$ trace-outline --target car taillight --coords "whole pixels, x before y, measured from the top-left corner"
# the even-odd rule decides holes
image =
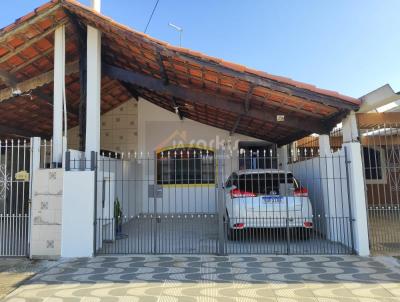
[[[313,227],[313,223],[308,221],[305,221],[303,224],[305,228],[312,228]]]
[[[233,225],[233,228],[236,229],[242,229],[246,226],[245,225],[244,223],[237,223]]]
[[[230,193],[232,198],[249,197],[256,197],[256,194],[252,192],[243,191],[239,189],[234,189],[230,191]]]
[[[295,188],[294,195],[296,197],[308,197],[308,192],[307,188],[301,187],[296,189]]]

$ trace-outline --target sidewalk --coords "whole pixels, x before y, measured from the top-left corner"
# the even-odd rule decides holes
[[[7,297],[5,301],[27,301],[31,302],[42,301],[155,301],[228,301],[243,302],[280,301],[284,302],[297,301],[400,301],[400,267],[394,258],[366,258],[355,256],[232,256],[225,257],[208,256],[114,256],[63,260],[53,267],[44,271],[25,283]]]
[[[36,261],[30,260],[26,258],[0,258],[0,300],[8,294],[17,288],[19,285],[33,276],[38,272],[55,264],[55,262],[43,261]]]

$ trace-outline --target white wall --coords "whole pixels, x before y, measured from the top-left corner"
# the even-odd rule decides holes
[[[89,257],[93,255],[93,246],[94,230],[93,226],[94,212],[94,171],[66,171],[64,174],[64,183],[63,190],[64,192],[62,208],[62,226],[61,257]]]
[[[362,256],[366,256],[370,255],[369,244],[367,216],[366,201],[366,192],[362,159],[361,154],[361,146],[359,142],[353,142],[349,143],[345,143],[344,145],[347,151],[349,163],[349,183],[352,215],[354,219],[353,224],[353,234],[355,251]]]
[[[137,102],[135,99],[131,99],[102,115],[101,118],[101,134],[100,132],[101,149],[114,152],[133,153],[137,150],[138,133],[137,116]],[[79,149],[79,127],[77,126],[68,130],[68,149]]]
[[[97,214],[98,218],[108,219],[113,217],[113,207],[114,203],[117,198],[121,204],[124,216],[128,219],[137,214],[138,210],[135,206],[139,197],[137,184],[141,179],[137,172],[139,170],[140,166],[134,158],[128,159],[118,159],[105,156],[100,156],[98,163],[97,183],[98,205]]]
[[[186,119],[181,121],[177,115],[140,98],[138,102],[131,100],[102,116],[101,146],[105,149],[119,152],[124,151],[124,160],[101,157],[97,180],[97,217],[108,219],[113,217],[112,205],[117,197],[122,206],[124,216],[128,220],[139,214],[157,211],[167,213],[186,212],[194,212],[211,213],[216,211],[216,195],[215,184],[196,186],[163,187],[163,198],[152,199],[148,197],[149,186],[154,185],[155,181],[155,163],[154,159],[156,150],[178,143],[188,144],[193,143],[209,147],[213,149],[228,148],[234,148],[237,141],[258,141],[255,139],[241,135],[230,136],[228,131],[223,130]],[[232,171],[238,168],[238,159],[232,160],[228,159],[224,168],[225,180]],[[77,129],[72,129],[69,133],[71,146],[78,143]],[[103,193],[103,180],[106,185],[108,191]],[[104,209],[102,198],[106,199]],[[130,152],[130,159],[126,160],[128,156],[127,152]]]
[[[314,158],[292,164],[289,168],[300,182],[302,186],[306,187],[309,192],[309,197],[313,207],[314,222],[319,231],[323,233],[328,240],[339,242],[351,247],[350,218],[345,159],[344,148],[338,151],[329,155]]]
[[[206,125],[187,119],[180,120],[178,115],[157,106],[139,97],[138,112],[138,144],[139,156],[146,158],[150,157],[151,160],[146,159],[139,161],[142,183],[142,194],[141,199],[143,202],[142,212],[184,213],[213,213],[217,211],[216,202],[216,196],[217,192],[214,184],[198,186],[193,185],[165,186],[162,187],[163,197],[154,199],[148,197],[149,186],[155,185],[156,173],[154,157],[157,150],[179,144],[189,145],[193,144],[214,149],[216,155],[218,150],[223,149],[227,150],[234,149],[238,141],[260,141],[246,136],[235,134],[231,136],[228,131]],[[226,159],[224,168],[225,174],[224,180],[228,177],[232,171],[238,169],[238,160],[232,160]]]
[[[31,231],[30,254],[31,258],[57,258],[60,256],[61,234],[63,193],[63,179],[64,171],[61,169],[37,169],[32,172],[34,174],[32,187],[31,226]]]

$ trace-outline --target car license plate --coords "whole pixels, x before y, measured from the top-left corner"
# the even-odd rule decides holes
[[[262,198],[265,204],[266,203],[277,203],[281,202],[282,198],[282,196],[266,196],[262,197]]]

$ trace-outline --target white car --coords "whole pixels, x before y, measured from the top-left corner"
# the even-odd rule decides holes
[[[258,228],[298,228],[311,230],[313,228],[312,213],[312,207],[306,188],[301,187],[291,172],[275,169],[253,169],[249,170],[240,170],[231,174],[225,185],[226,198],[227,230],[228,239],[235,239],[234,234],[239,230]]]

